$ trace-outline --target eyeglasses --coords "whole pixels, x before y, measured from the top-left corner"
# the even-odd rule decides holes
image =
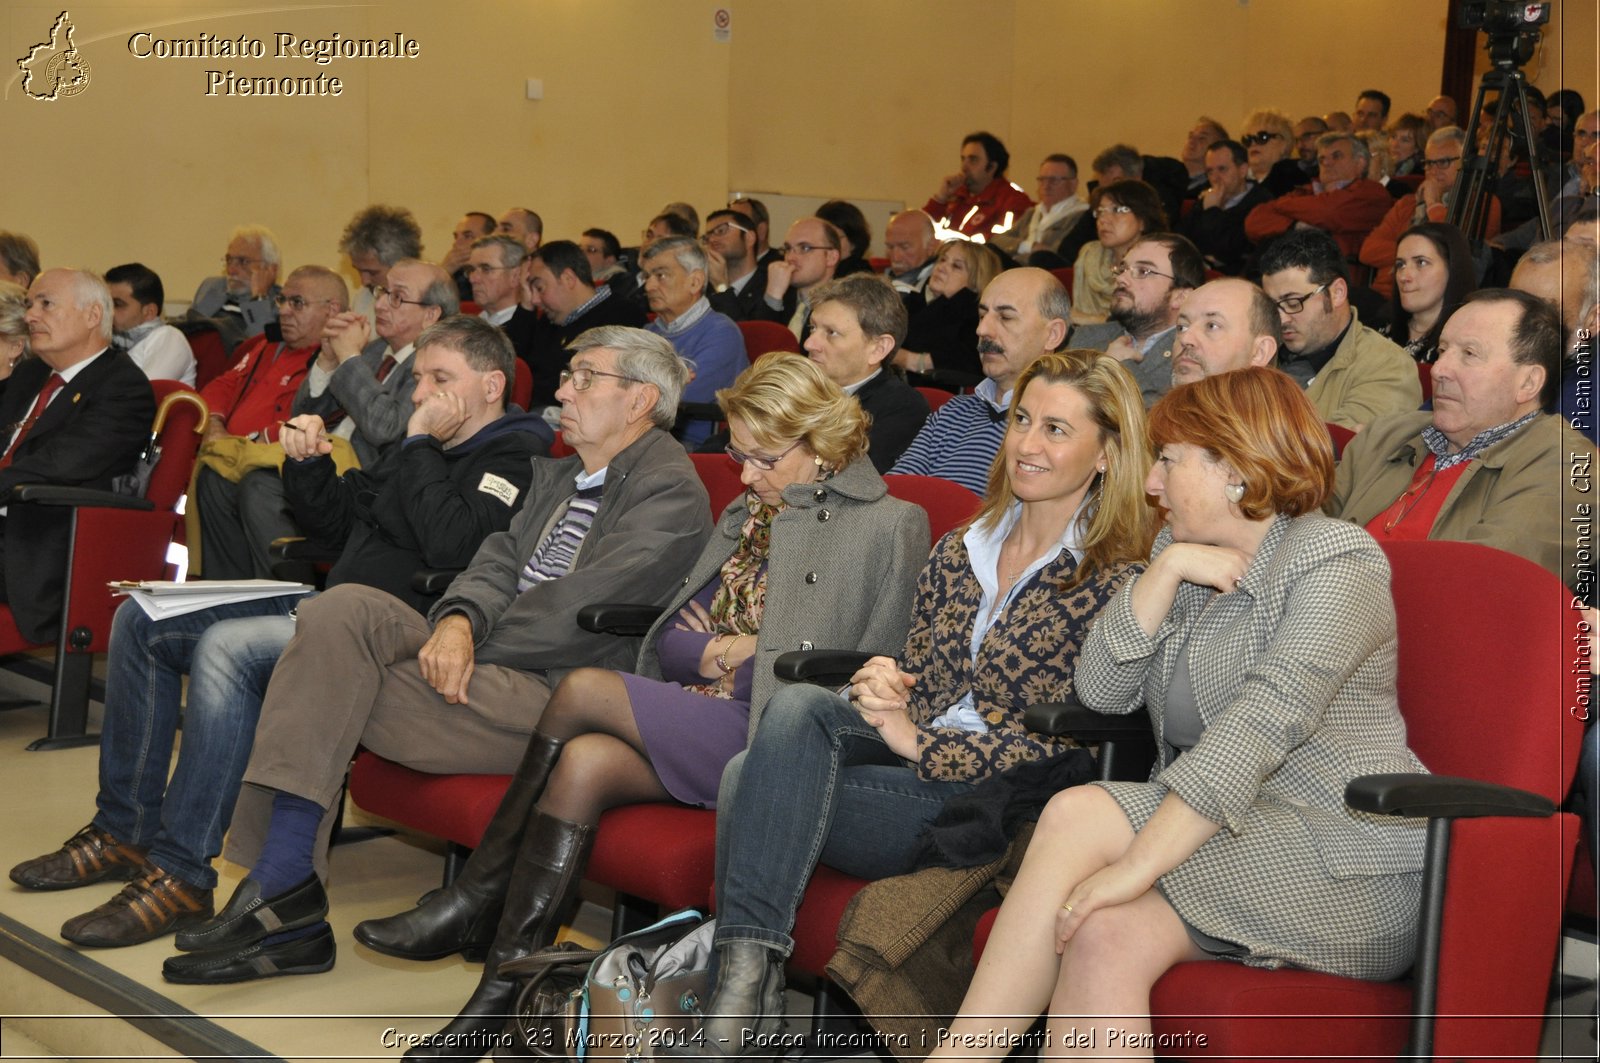
[[[638,379],[621,374],[582,367],[572,370],[562,370],[559,375],[560,386],[564,386],[570,383],[573,390],[580,392],[588,390],[593,384],[595,377],[608,377],[627,382],[640,383]]]
[[[731,221],[724,222],[706,231],[702,239],[707,240],[713,237],[721,237],[727,235],[730,229],[743,233],[750,233],[751,229]]]
[[[1392,533],[1411,511],[1430,488],[1435,476],[1436,468],[1430,468],[1425,476],[1413,482],[1399,501],[1399,509],[1395,516],[1384,525],[1385,533]]]
[[[1120,277],[1126,273],[1131,273],[1135,279],[1143,280],[1153,276],[1173,280],[1177,279],[1172,275],[1167,274],[1145,265],[1131,264],[1123,262],[1112,267],[1111,272],[1113,276]]]
[[[471,274],[486,275],[492,272],[510,270],[520,268],[516,266],[492,265],[485,263],[470,264],[464,268],[466,273]]]
[[[1292,315],[1301,312],[1304,308],[1306,302],[1315,296],[1326,291],[1330,282],[1321,285],[1309,292],[1302,295],[1296,295],[1286,296],[1276,301],[1275,305],[1284,313]]]
[[[1133,213],[1133,208],[1125,205],[1111,205],[1096,207],[1092,213],[1094,217],[1098,218],[1115,215],[1123,215]]]
[[[1423,163],[1424,168],[1436,168],[1441,169],[1462,161],[1462,156],[1449,157],[1434,159],[1426,159]]]
[[[375,302],[387,302],[394,306],[405,305],[427,306],[432,304],[421,301],[404,298],[400,292],[377,285],[373,290]]]
[[[772,471],[776,465],[780,461],[801,444],[798,440],[779,454],[771,458],[748,454],[731,445],[725,446],[725,452],[736,463],[742,466],[750,465],[761,471]]]
[[[1241,142],[1247,146],[1258,145],[1264,145],[1275,139],[1282,139],[1283,135],[1278,133],[1263,131],[1253,134],[1247,134],[1241,137]]]
[[[786,244],[778,250],[783,254],[787,256],[791,251],[799,255],[806,255],[816,251],[836,250],[826,245],[815,245],[802,242],[793,244]]]
[[[303,311],[308,307],[316,305],[326,305],[332,303],[332,300],[308,300],[298,295],[289,295],[277,294],[273,300],[276,306],[281,308],[287,305],[297,312]]]
[[[253,265],[262,263],[264,260],[257,258],[253,258],[242,256],[225,255],[223,260],[226,267],[230,268],[235,267],[245,268]]]

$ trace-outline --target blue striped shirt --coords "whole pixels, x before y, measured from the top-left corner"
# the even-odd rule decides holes
[[[949,400],[930,418],[892,468],[890,473],[935,476],[961,484],[981,496],[986,491],[990,467],[1004,437],[1012,395],[1009,391],[996,402],[997,384],[991,379],[984,379],[971,395],[959,395]]]

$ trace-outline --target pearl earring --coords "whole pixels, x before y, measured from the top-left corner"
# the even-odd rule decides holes
[[[1241,483],[1239,484],[1227,484],[1224,488],[1224,493],[1229,502],[1233,504],[1238,504],[1244,496],[1247,487]]]

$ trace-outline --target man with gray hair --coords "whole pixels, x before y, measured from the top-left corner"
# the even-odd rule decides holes
[[[731,318],[714,310],[704,294],[707,282],[707,261],[695,238],[673,236],[655,241],[643,253],[644,293],[656,318],[646,326],[650,331],[667,339],[691,367],[692,377],[682,396],[685,402],[712,403],[717,390],[729,386],[748,363],[741,333]],[[712,422],[696,420],[683,425],[682,438],[691,449],[711,434]]]
[[[278,285],[280,254],[276,239],[270,230],[258,223],[237,227],[231,235],[223,261],[224,275],[209,277],[200,284],[185,315],[186,321],[209,322],[216,327],[225,346],[230,353],[244,340],[261,334],[267,324],[277,321],[275,299],[281,290]]]
[[[534,462],[532,484],[508,531],[490,536],[424,619],[402,600],[373,588],[345,585],[321,594],[299,609],[297,628],[271,676],[228,843],[228,857],[253,868],[217,918],[177,937],[184,955],[167,960],[163,975],[177,982],[224,982],[329,969],[335,956],[326,893],[312,866],[319,823],[336,805],[347,763],[359,744],[388,759],[426,772],[514,772],[553,688],[573,667],[630,668],[639,640],[584,632],[575,621],[582,605],[619,600],[666,605],[712,531],[707,495],[684,449],[667,434],[689,370],[665,340],[642,330],[610,325],[580,335],[559,392],[562,432],[574,455]],[[276,929],[311,927],[308,937],[264,942]]]
[[[374,204],[353,216],[341,235],[338,249],[347,256],[362,285],[350,307],[371,320],[375,318],[374,292],[376,288],[386,286],[388,269],[404,258],[422,258],[422,235],[420,226],[408,209]]]
[[[469,277],[474,301],[479,306],[481,319],[501,328],[512,342],[518,358],[532,364],[540,322],[533,308],[522,305],[529,254],[524,244],[514,236],[498,233],[477,240],[472,246],[465,270]]]
[[[1349,133],[1333,132],[1318,137],[1318,178],[1308,187],[1298,188],[1254,208],[1245,219],[1245,234],[1255,245],[1293,229],[1314,228],[1324,230],[1333,237],[1346,258],[1357,256],[1365,238],[1392,208],[1393,200],[1384,186],[1365,177],[1371,156],[1363,141]]]
[[[108,289],[98,276],[83,270],[51,268],[32,280],[25,315],[33,356],[10,367],[0,358],[0,455],[0,506],[9,503],[0,524],[0,602],[9,602],[17,629],[31,642],[53,641],[62,603],[64,570],[69,543],[70,511],[47,506],[15,504],[11,497],[14,487],[37,483],[110,489],[113,477],[130,471],[149,435],[155,409],[149,381],[125,353],[112,348],[112,305]]]
[[[387,285],[376,288],[376,326],[350,310],[330,314],[323,328],[321,347],[295,397],[291,413],[318,415],[331,436],[349,439],[364,468],[376,463],[383,448],[399,439],[412,413],[410,360],[422,331],[459,310],[454,281],[444,268],[415,259],[402,259],[389,269]]]

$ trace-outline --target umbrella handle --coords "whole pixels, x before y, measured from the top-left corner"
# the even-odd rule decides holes
[[[197,407],[199,415],[194,431],[196,435],[203,434],[209,418],[209,407],[203,398],[196,392],[185,390],[171,392],[162,400],[155,416],[152,431],[153,437],[159,437],[171,408],[178,404],[187,403]]]

